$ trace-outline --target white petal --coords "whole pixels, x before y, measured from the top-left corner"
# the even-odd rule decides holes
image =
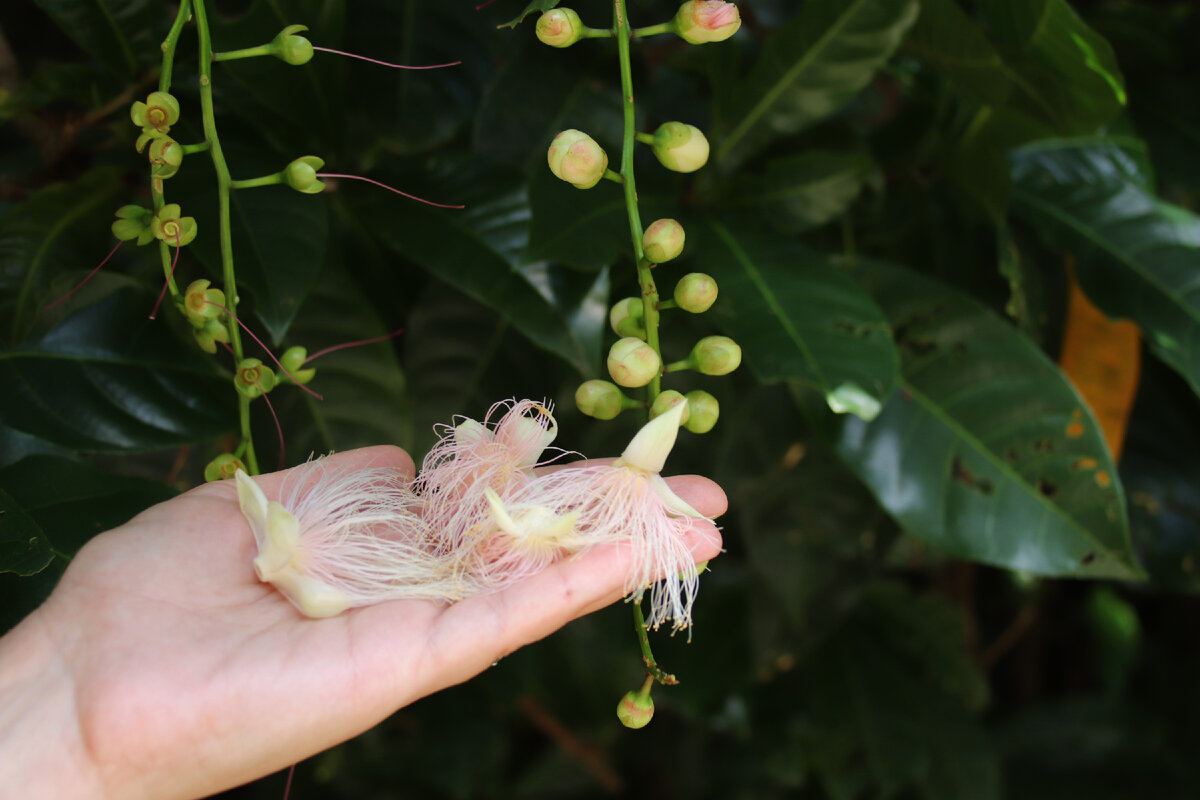
[[[620,463],[651,473],[660,473],[669,454],[675,443],[683,413],[686,407],[685,403],[678,403],[666,412],[651,420],[639,430],[621,455]]]
[[[345,594],[329,585],[302,574],[289,567],[279,571],[270,582],[302,613],[311,618],[324,618],[334,616],[350,607],[351,601]]]
[[[519,537],[520,533],[516,524],[508,513],[503,502],[495,491],[488,487],[484,491],[487,499],[492,509],[493,515],[497,525],[501,530],[515,537]]]
[[[236,473],[236,478],[239,504],[242,512],[250,525],[257,544],[260,549],[266,539],[268,504],[266,496],[253,480],[243,471],[239,469]]]
[[[650,486],[652,490],[663,502],[666,507],[673,513],[679,516],[706,518],[693,508],[672,491],[667,483],[660,475],[655,474],[650,476]]]

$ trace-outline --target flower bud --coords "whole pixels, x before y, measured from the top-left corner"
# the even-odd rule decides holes
[[[674,298],[677,305],[682,309],[691,313],[702,313],[710,308],[718,297],[718,289],[716,281],[709,275],[702,273],[689,273],[679,280],[674,290]]]
[[[223,313],[222,308],[225,302],[224,294],[220,289],[210,288],[211,282],[206,279],[198,279],[189,284],[184,294],[184,313],[195,328],[206,328],[209,321],[214,319]]]
[[[136,239],[138,245],[143,245],[154,239],[154,233],[152,227],[153,212],[143,207],[135,205],[126,205],[118,209],[115,215],[117,219],[113,222],[111,229],[114,236],[122,241],[128,241]]]
[[[644,339],[646,335],[644,320],[644,305],[641,298],[633,297],[627,297],[617,302],[610,310],[609,319],[611,328],[618,336]]]
[[[734,371],[741,363],[741,348],[731,338],[724,336],[710,336],[702,339],[695,345],[691,354],[691,358],[697,370],[703,374],[712,375],[724,375]]]
[[[699,44],[724,41],[734,35],[739,28],[741,23],[739,11],[735,4],[719,0],[689,0],[680,7],[673,21],[675,32],[688,43]]]
[[[687,399],[680,392],[673,390],[666,390],[659,394],[650,408],[650,418],[653,419],[667,412],[679,404],[684,404],[684,409],[680,421],[680,425],[686,425],[690,416],[690,410]]]
[[[163,241],[168,245],[183,246],[188,244],[195,239],[197,228],[193,217],[180,217],[181,209],[180,204],[165,204],[154,216],[151,223],[155,237]]]
[[[568,129],[559,133],[552,142],[548,150],[548,163],[553,175],[581,189],[587,189],[596,185],[603,176],[608,166],[608,157],[604,150],[587,134],[575,129]]]
[[[654,704],[650,695],[635,690],[626,693],[618,704],[617,713],[618,718],[625,727],[633,729],[638,729],[643,727],[651,721],[654,711]]]
[[[575,393],[575,402],[581,412],[596,419],[605,420],[610,420],[616,417],[621,411],[623,407],[623,396],[621,390],[615,385],[607,381],[594,379],[586,381],[579,386]]]
[[[239,470],[245,471],[245,466],[241,460],[232,454],[226,453],[218,456],[206,465],[204,472],[206,482],[213,482],[233,478]]]
[[[314,156],[304,156],[291,162],[284,170],[284,179],[288,186],[298,191],[311,194],[320,193],[325,188],[325,184],[318,179],[317,171],[324,167],[325,162],[321,158]]]
[[[159,178],[166,179],[174,176],[177,172],[183,158],[183,149],[176,141],[168,137],[160,137],[154,139],[150,144],[148,152],[148,159],[153,168],[152,175]]]
[[[703,390],[693,390],[686,394],[690,414],[684,426],[688,431],[698,434],[706,433],[714,427],[719,417],[719,403],[713,395]]]
[[[236,390],[245,397],[253,399],[272,390],[277,382],[273,371],[256,358],[246,358],[239,363],[234,379]]]
[[[268,47],[271,54],[291,65],[302,65],[313,59],[313,47],[309,40],[296,34],[309,29],[304,25],[290,25],[285,28],[269,43]]]
[[[703,133],[694,126],[678,122],[668,122],[661,125],[654,133],[653,152],[660,162],[670,170],[683,173],[690,173],[704,166],[707,161],[709,153],[709,144]]]
[[[556,8],[542,14],[536,24],[536,34],[538,39],[545,44],[558,48],[568,47],[581,39],[584,27],[578,14],[573,10],[566,8]]]
[[[311,381],[315,374],[315,368],[304,368],[303,366],[307,359],[307,350],[299,346],[293,346],[285,351],[280,358],[280,363],[286,372],[282,380],[288,380],[288,373],[297,385],[304,385]]]
[[[611,346],[607,361],[607,368],[614,382],[624,387],[640,387],[646,385],[661,372],[661,359],[655,350],[643,341],[634,337],[626,337],[619,340]]]
[[[135,102],[131,108],[131,119],[135,125],[141,126],[144,132],[156,132],[160,134],[166,134],[170,127],[178,121],[180,114],[179,102],[170,93],[158,91],[150,94],[144,102]]]
[[[659,219],[652,223],[645,231],[642,242],[643,253],[646,259],[655,264],[667,262],[678,257],[683,250],[685,239],[685,232],[681,224],[673,219]]]
[[[216,344],[220,342],[229,343],[229,337],[228,330],[225,324],[216,319],[209,319],[199,327],[193,327],[193,334],[194,338],[201,349],[210,354],[215,354],[217,349]]]

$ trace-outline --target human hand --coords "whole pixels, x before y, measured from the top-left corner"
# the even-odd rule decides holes
[[[558,563],[506,589],[449,605],[426,601],[394,601],[319,620],[303,618],[281,594],[254,578],[255,541],[240,511],[232,481],[204,485],[146,511],[119,528],[97,537],[76,556],[49,601],[0,641],[0,732],[0,786],[21,786],[27,797],[189,798],[203,796],[267,774],[361,733],[411,701],[471,678],[512,651],[620,598],[630,563],[622,548],[602,547]],[[708,479],[686,476],[668,479],[674,491],[704,515],[717,516],[726,510],[724,493]],[[397,448],[375,447],[332,456],[337,462],[359,466],[392,466],[412,475],[412,459]],[[711,522],[695,520],[690,541],[697,562],[716,556],[721,540]],[[268,498],[276,498],[285,472],[257,478]]]

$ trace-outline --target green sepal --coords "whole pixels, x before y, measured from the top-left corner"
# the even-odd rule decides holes
[[[115,216],[120,219],[136,219],[149,217],[152,213],[149,209],[135,204],[130,204],[121,207],[115,212]]]
[[[193,335],[199,347],[209,354],[215,354],[217,350],[217,342],[229,343],[229,335],[227,327],[217,319],[207,319],[201,327],[193,327]],[[205,309],[214,307],[206,305]]]
[[[205,467],[204,476],[206,482],[212,482],[234,478],[239,470],[244,471],[246,467],[239,458],[229,453],[225,453],[216,457]]]
[[[311,42],[306,38],[295,34],[309,30],[306,25],[288,25],[267,46],[271,54],[291,65],[303,65],[312,59],[314,51]]]
[[[314,156],[303,156],[292,161],[284,170],[284,179],[288,186],[300,192],[311,194],[321,193],[326,185],[317,178],[317,171],[323,168],[325,162],[321,158]]]
[[[254,358],[247,358],[240,362],[234,377],[235,388],[242,395],[248,398],[253,399],[272,390],[276,384],[276,377],[270,368],[262,364],[261,360]]]
[[[312,380],[316,372],[315,368],[303,368],[307,358],[307,349],[300,346],[293,346],[284,352],[280,358],[280,363],[286,372],[280,378],[280,382],[293,382],[299,385],[305,385]]]

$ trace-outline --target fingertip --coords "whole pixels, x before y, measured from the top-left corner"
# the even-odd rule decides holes
[[[720,517],[728,511],[728,499],[723,489],[711,479],[697,475],[681,475],[667,478],[667,483],[676,494],[699,512],[710,519]]]

